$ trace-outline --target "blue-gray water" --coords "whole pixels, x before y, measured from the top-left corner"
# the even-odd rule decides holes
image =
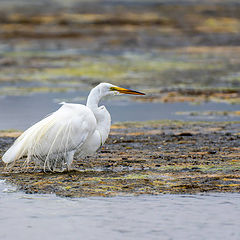
[[[141,196],[137,197],[127,196],[108,198],[88,198],[74,199],[60,198],[53,195],[28,195],[14,190],[14,187],[9,186],[0,180],[0,239],[16,239],[21,240],[32,239],[37,240],[60,239],[83,239],[90,240],[101,239],[108,240],[148,239],[165,240],[186,239],[190,240],[215,239],[227,239],[236,240],[240,239],[240,194],[223,193],[219,194],[189,195],[177,195]],[[240,117],[222,116],[201,116],[178,115],[177,112],[226,111],[239,111],[239,105],[233,105],[222,103],[205,103],[197,105],[192,105],[188,103],[149,103],[133,102],[116,95],[117,100],[105,100],[103,103],[111,113],[113,122],[120,121],[152,120],[159,119],[188,120],[212,120],[217,121],[240,120]],[[77,97],[82,95],[86,98],[86,94],[68,93],[49,93],[45,94],[36,94],[29,96],[0,96],[0,129],[14,128],[23,130],[55,110],[60,106],[56,103],[63,100],[84,103],[86,99]]]
[[[240,116],[222,115],[206,115],[202,114],[198,115],[178,114],[179,113],[195,112],[199,113],[209,111],[222,111],[226,112],[231,111],[239,111],[239,105],[233,105],[225,103],[220,103],[208,102],[195,105],[186,102],[176,103],[160,103],[138,102],[131,101],[131,97],[127,99],[121,96],[116,96],[111,99],[106,100],[102,102],[107,108],[111,114],[113,122],[124,121],[135,121],[158,120],[163,120],[167,119],[174,120],[195,121],[199,120],[218,121],[240,121]],[[50,113],[57,110],[61,105],[56,104],[62,101],[71,102],[76,102],[85,104],[87,95],[87,92],[66,92],[62,93],[54,93],[36,94],[25,96],[0,96],[0,129],[17,129],[24,130]]]
[[[240,194],[224,193],[196,195],[163,195],[153,196],[149,195],[135,197],[131,196],[104,198],[99,197],[95,198],[86,198],[76,199],[60,198],[53,195],[27,195],[21,192],[10,191],[13,188],[0,181],[0,239],[13,239],[24,240],[29,239],[40,240],[56,239],[61,240],[70,239],[78,239],[95,240],[99,239],[110,240],[134,240],[138,239],[159,240],[197,240],[210,239],[225,240],[227,239],[236,240],[240,239]]]

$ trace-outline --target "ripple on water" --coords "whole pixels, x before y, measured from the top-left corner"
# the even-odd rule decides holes
[[[223,193],[213,194],[181,195],[159,195],[157,196],[147,195],[136,197],[131,196],[127,197],[115,197],[107,198],[97,197],[74,199],[61,198],[54,195],[28,195],[21,192],[3,192],[4,189],[9,187],[4,181],[0,181],[0,209],[1,213],[0,222],[1,229],[0,238],[9,239],[24,239],[28,238],[41,239],[67,239],[77,239],[80,235],[82,239],[240,239],[239,223],[240,207],[239,203],[240,199],[240,194]]]
[[[215,116],[213,111],[218,112],[224,111],[225,113],[239,110],[239,105],[233,105],[225,103],[218,103],[210,102],[194,105],[186,102],[166,103],[137,102],[129,101],[121,97],[114,98],[114,101],[110,100],[106,100],[102,102],[107,108],[111,114],[113,122],[124,121],[137,121],[160,120],[168,119],[169,120],[198,121],[198,120],[205,121],[240,121],[240,115],[217,114]],[[54,101],[58,99],[60,103],[61,101],[72,102],[79,96],[86,96],[86,92],[82,93],[76,92],[70,92],[66,93],[54,93],[36,94],[29,96],[7,96],[1,100],[0,107],[1,118],[0,123],[0,130],[9,129],[17,129],[24,130],[50,113],[57,110],[60,106]],[[183,113],[188,113],[195,112],[199,113],[198,115],[194,114],[177,114],[181,111]],[[76,101],[76,102],[85,104],[85,100]],[[207,111],[213,112],[209,115],[204,113]]]

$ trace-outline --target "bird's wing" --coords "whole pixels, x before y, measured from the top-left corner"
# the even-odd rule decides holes
[[[88,137],[92,135],[96,128],[96,119],[94,115],[91,110],[87,107],[83,105],[79,104],[65,104],[55,112],[49,116],[38,122],[28,129],[18,138],[10,149],[6,152],[2,158],[3,162],[9,163],[18,159],[26,155],[29,157],[34,156],[36,157],[49,156],[52,154],[63,154],[76,149],[84,143]]]

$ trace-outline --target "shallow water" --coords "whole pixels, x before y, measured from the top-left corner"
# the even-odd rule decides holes
[[[102,102],[107,108],[111,114],[113,122],[124,121],[135,121],[158,120],[165,120],[163,119],[191,121],[201,120],[224,121],[235,121],[240,120],[240,116],[222,115],[206,115],[202,114],[198,115],[189,115],[188,112],[194,112],[203,113],[207,111],[239,111],[239,105],[233,105],[225,103],[220,103],[208,102],[195,105],[186,102],[180,103],[159,103],[135,102],[121,96],[116,96]],[[57,110],[60,106],[57,104],[62,101],[82,103],[85,104],[87,92],[66,92],[62,93],[55,93],[35,94],[27,96],[2,96],[0,99],[0,111],[1,115],[0,122],[0,129],[17,129],[24,130],[50,113]],[[180,112],[185,114],[177,114]]]
[[[240,194],[224,193],[220,194],[176,195],[160,195],[156,196],[148,195],[135,197],[131,196],[104,198],[92,198],[70,199],[56,197],[55,195],[28,195],[21,192],[16,192],[13,187],[9,187],[4,183],[0,181],[0,210],[1,214],[0,221],[1,230],[0,233],[0,239],[59,239],[152,239],[187,239],[191,240],[204,239],[240,239],[239,221],[240,209]]]
[[[77,0],[38,1],[37,3],[27,0],[13,0],[9,1],[1,1],[2,19],[1,36],[8,36],[0,42],[1,63],[0,82],[0,129],[18,129],[23,130],[58,108],[57,102],[66,101],[84,103],[87,92],[70,92],[23,95],[42,91],[50,86],[53,91],[81,89],[83,83],[89,87],[100,81],[109,81],[115,84],[138,86],[139,90],[146,88],[156,89],[164,87],[175,89],[179,87],[200,88],[204,87],[217,88],[239,88],[239,21],[237,4],[227,5],[237,0],[228,1],[224,6],[227,12],[218,12],[219,6],[215,7],[208,1],[206,6],[189,13],[181,8],[176,11],[177,1],[169,1],[175,8],[165,8],[167,1],[118,1],[114,4],[110,1],[97,1],[97,5],[91,4]],[[240,239],[239,220],[240,210],[240,194],[174,195],[127,197],[67,199],[51,195],[27,195],[17,191],[1,182],[0,187],[0,239],[141,239],[202,239]],[[240,116],[221,115],[188,115],[187,112],[224,111],[239,111],[239,105],[212,102],[195,105],[187,103],[144,103],[136,102],[117,96],[114,102],[110,99],[103,102],[110,111],[113,122],[119,121],[152,120],[156,119],[229,121],[240,120]],[[114,27],[110,24],[107,29],[101,25],[94,28],[76,24],[82,22],[82,17],[76,18],[78,11],[86,13],[86,17],[107,13],[111,15],[125,15],[134,21],[145,17],[158,15],[162,18],[179,22],[179,30],[169,25],[150,26],[130,25]],[[54,15],[67,18],[60,21],[56,17],[57,28],[52,28],[49,32],[49,24],[35,25],[24,26],[24,21],[41,16],[42,12],[44,17]],[[80,33],[77,38],[56,38],[63,28],[68,33]],[[181,2],[188,7],[196,1],[186,0]],[[187,114],[176,114],[183,111]],[[19,96],[9,96],[15,93]],[[194,22],[190,20],[194,17]]]

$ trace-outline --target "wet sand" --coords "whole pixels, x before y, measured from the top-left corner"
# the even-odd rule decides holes
[[[222,122],[218,123],[196,122],[152,121],[154,122],[138,122],[116,124],[112,127],[110,136],[106,143],[95,156],[82,159],[75,155],[74,169],[68,172],[56,173],[47,172],[31,167],[23,171],[17,163],[10,173],[5,171],[2,161],[0,167],[0,178],[5,179],[27,193],[53,193],[60,196],[71,197],[106,196],[151,194],[174,193],[227,192],[240,192],[240,157],[239,136],[240,122]],[[19,133],[9,133],[5,132],[0,139],[1,154],[8,148]]]

